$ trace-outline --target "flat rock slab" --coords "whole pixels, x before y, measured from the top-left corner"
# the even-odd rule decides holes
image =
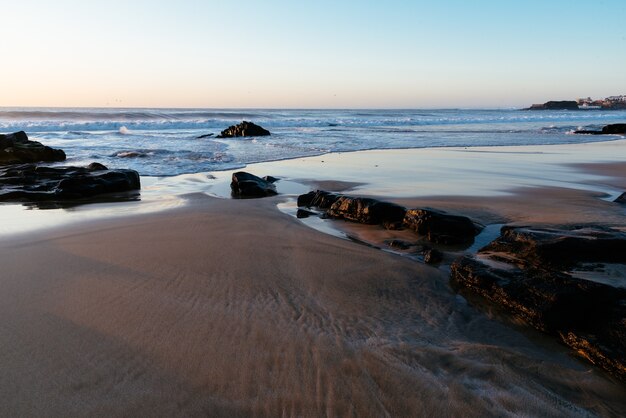
[[[481,296],[498,305],[542,331],[554,335],[585,358],[626,382],[626,289],[574,277],[570,272],[585,262],[626,263],[626,237],[623,232],[602,226],[593,227],[553,228],[504,227],[500,237],[479,251],[476,256],[462,256],[451,265],[451,283],[455,288]]]
[[[123,192],[140,189],[140,177],[136,171],[123,169],[111,170],[98,163],[93,163],[86,167],[47,167],[30,164],[17,165],[0,169],[0,201],[23,201],[36,202],[41,201],[77,199],[96,196],[102,194]]]
[[[245,121],[237,125],[230,126],[230,127],[222,131],[216,138],[243,137],[247,137],[266,136],[271,135],[269,131],[251,122]]]
[[[232,196],[239,198],[256,198],[276,195],[277,193],[275,184],[273,184],[277,179],[270,176],[262,178],[246,172],[237,172],[232,174],[231,188]]]
[[[21,131],[10,134],[0,134],[0,165],[6,165],[41,162],[53,162],[64,161],[66,158],[64,151],[46,146],[36,141],[29,140],[25,132]]]

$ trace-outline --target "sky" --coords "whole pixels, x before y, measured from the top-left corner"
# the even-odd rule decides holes
[[[140,0],[55,0],[0,0],[2,21],[0,25],[0,106],[279,108],[434,108],[457,107],[518,107],[540,102],[589,96],[599,98],[626,92],[626,0],[530,0],[352,1]]]

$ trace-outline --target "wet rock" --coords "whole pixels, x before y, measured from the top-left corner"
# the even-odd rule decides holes
[[[317,207],[325,210],[330,208],[341,195],[339,195],[324,191],[320,190],[317,190],[298,196],[297,203],[298,207]]]
[[[271,182],[247,172],[237,172],[232,175],[231,188],[233,197],[246,198],[256,198],[276,195],[277,193],[275,185]]]
[[[614,200],[614,202],[622,204],[626,204],[626,192],[624,192]]]
[[[245,121],[237,125],[230,126],[230,127],[222,131],[216,138],[244,137],[261,136],[266,136],[271,135],[269,131],[251,122]]]
[[[619,124],[611,124],[607,125],[602,128],[602,134],[626,134],[626,123],[621,123]]]
[[[386,242],[389,247],[400,250],[406,250],[414,246],[416,244],[402,240],[396,239],[391,240]]]
[[[531,268],[570,269],[579,263],[586,262],[599,262],[626,263],[626,233],[606,227],[597,226],[571,227],[566,229],[516,226],[505,226],[501,228],[501,236],[480,250],[481,253],[493,253],[508,254],[508,260],[514,260],[516,264],[523,268]]]
[[[327,213],[331,218],[344,219],[365,224],[395,224],[401,222],[404,218],[406,211],[404,207],[392,203],[379,201],[375,199],[367,198],[340,196],[329,208]]]
[[[423,250],[424,262],[427,264],[435,264],[440,263],[443,259],[443,253],[440,251],[436,249],[432,248],[426,248]]]
[[[457,289],[479,295],[496,304],[540,330],[556,336],[564,343],[588,360],[626,381],[626,289],[573,277],[571,271],[584,262],[599,262],[626,263],[626,236],[620,231],[600,226],[581,228],[550,228],[504,227],[500,237],[479,251],[476,256],[463,256],[451,265],[451,284]]]
[[[211,133],[208,133],[210,134],[199,135],[201,136],[196,137],[196,139],[202,139],[211,137],[215,134]]]
[[[621,135],[626,134],[626,124],[610,124],[603,127],[602,130],[579,130],[573,132],[576,134],[580,134],[603,135]]]
[[[302,209],[298,209],[296,213],[296,217],[299,219],[303,219],[308,218],[312,216],[316,216],[316,213],[308,210]]]
[[[464,216],[451,215],[444,212],[431,209],[408,209],[403,221],[404,225],[420,234],[425,236],[430,241],[434,243],[450,245],[463,244],[471,244],[476,236],[482,229],[481,225],[476,224],[470,219]]]
[[[46,167],[29,164],[17,165],[6,168],[0,169],[0,201],[27,201],[31,202],[55,200],[77,199],[96,196],[101,194],[116,193],[140,189],[140,176],[135,170],[109,170],[101,164],[93,163],[86,167]]]
[[[534,104],[526,110],[579,110],[578,102],[574,101],[549,101],[542,104]]]
[[[51,162],[64,161],[66,157],[65,153],[61,150],[45,146],[38,142],[29,140],[25,132],[21,131],[10,134],[0,134],[0,165],[21,164],[25,163],[46,162]]]

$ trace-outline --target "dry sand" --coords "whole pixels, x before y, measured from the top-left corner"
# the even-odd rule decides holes
[[[476,309],[449,288],[446,270],[429,267],[409,259],[320,233],[275,208],[283,197],[255,200],[225,200],[194,193],[186,206],[163,212],[86,222],[57,229],[25,233],[0,240],[0,368],[0,416],[373,416],[624,416],[626,412],[626,387],[571,355],[567,349],[533,331],[492,319],[495,314]],[[610,219],[620,223],[623,209],[586,190],[543,188],[481,199],[443,197],[408,201],[433,205],[476,216],[485,223],[501,221],[537,221]]]

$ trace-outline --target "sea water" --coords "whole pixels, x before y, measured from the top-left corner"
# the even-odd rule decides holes
[[[621,136],[572,135],[575,129],[597,129],[606,124],[626,121],[626,111],[527,111],[514,109],[351,110],[181,109],[51,108],[0,108],[0,132],[5,133],[24,130],[31,139],[65,151],[68,157],[63,165],[84,165],[96,161],[112,168],[129,168],[137,170],[142,176],[165,176],[237,169],[252,163],[280,160],[338,152],[379,149],[559,144],[613,140]],[[271,131],[271,136],[248,138],[215,138],[220,131],[243,120],[251,121]]]

